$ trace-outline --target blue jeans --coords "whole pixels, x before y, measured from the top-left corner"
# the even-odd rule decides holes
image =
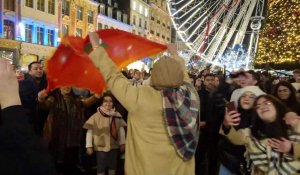
[[[219,175],[235,175],[229,171],[224,165],[220,164],[219,173]]]
[[[117,166],[118,154],[119,150],[117,149],[113,149],[108,152],[99,151],[95,151],[96,155],[97,163],[97,173],[101,173],[105,172],[105,169],[108,168],[110,169],[108,170],[116,170]]]

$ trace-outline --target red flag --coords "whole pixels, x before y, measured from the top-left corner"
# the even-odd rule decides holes
[[[105,83],[103,77],[90,59],[87,54],[84,54],[83,49],[83,44],[84,44],[82,39],[77,37],[66,37],[63,41],[59,46],[53,56],[49,60],[47,66],[47,71],[48,85],[47,90],[49,91],[62,86],[74,86],[78,87],[87,88],[96,93],[100,93],[105,86]]]
[[[85,39],[69,36],[64,38],[62,42],[58,47],[53,56],[49,59],[47,67],[47,72],[48,84],[47,91],[50,91],[58,87],[65,86],[72,86],[86,88],[100,94],[105,87],[105,81],[100,73],[89,58],[87,53],[91,52],[91,48],[88,35]],[[105,30],[101,30],[97,32],[103,43],[104,48],[110,57],[119,68],[124,67],[133,62],[142,58],[156,54],[166,49],[166,46],[148,40],[124,31],[112,29],[107,29]]]
[[[98,34],[104,44],[104,47],[107,52],[109,56],[115,63],[120,69],[135,61],[158,53],[168,48],[164,45],[150,41],[137,35],[132,34],[125,31],[114,29],[106,29],[97,31]],[[85,37],[85,42],[88,46],[89,43],[89,37]]]

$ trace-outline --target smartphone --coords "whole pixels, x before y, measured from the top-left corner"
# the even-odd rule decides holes
[[[227,110],[228,112],[233,111],[235,111],[236,110],[235,103],[236,102],[232,101],[228,103],[227,104]]]

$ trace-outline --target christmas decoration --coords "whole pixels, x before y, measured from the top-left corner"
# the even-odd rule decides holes
[[[268,13],[263,30],[262,30],[258,46],[258,51],[256,57],[255,63],[255,67],[260,68],[264,67],[269,66],[276,69],[292,69],[300,67],[300,0],[273,0],[269,2],[269,9]]]
[[[220,64],[219,65],[223,64],[226,68],[228,70],[234,70],[242,68],[248,70],[246,69],[250,69],[249,65],[252,65],[253,59],[245,50],[243,46],[239,44],[237,44],[232,48],[228,49],[222,56],[217,57],[217,59],[215,59],[216,64]]]

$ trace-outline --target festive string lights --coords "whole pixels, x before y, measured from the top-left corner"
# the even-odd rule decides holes
[[[276,67],[285,69],[289,69],[289,67],[285,67],[283,66],[296,65],[300,66],[300,0],[273,0],[269,2],[269,6],[268,15],[266,19],[265,24],[261,33],[259,42],[258,47],[258,51],[256,56],[255,65],[257,67],[261,67],[266,64],[268,64],[276,68]]]

